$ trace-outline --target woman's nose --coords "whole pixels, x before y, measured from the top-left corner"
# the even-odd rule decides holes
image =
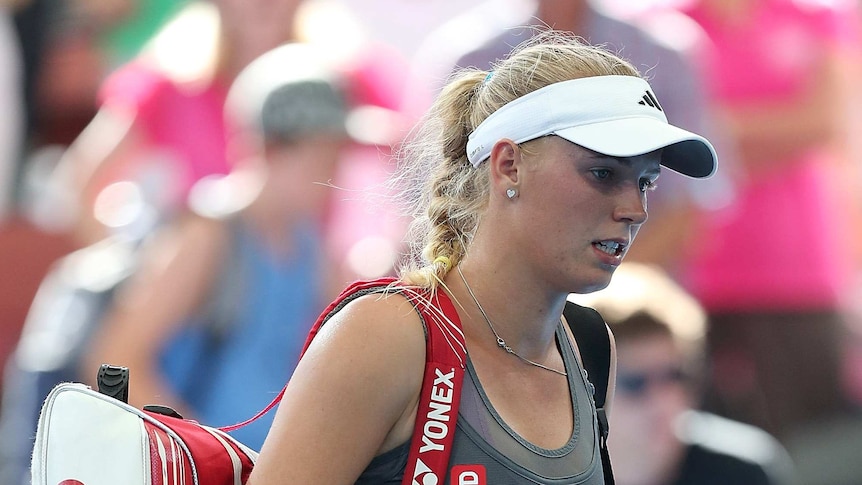
[[[628,222],[634,225],[642,225],[647,219],[648,215],[647,210],[646,195],[639,187],[633,190],[626,190],[625,193],[620,195],[620,199],[614,213],[615,220]]]

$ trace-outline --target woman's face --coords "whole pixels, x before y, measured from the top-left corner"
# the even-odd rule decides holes
[[[565,292],[590,292],[606,287],[640,228],[647,218],[647,193],[653,186],[659,174],[660,151],[630,158],[615,158],[592,152],[556,136],[540,138],[519,150],[525,156],[524,172],[519,174],[519,198],[513,201],[515,224],[523,230],[516,231],[525,257],[534,257],[533,266],[542,269],[544,277]]]

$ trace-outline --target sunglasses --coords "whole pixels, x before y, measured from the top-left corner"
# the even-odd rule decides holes
[[[685,371],[679,367],[669,367],[661,370],[648,373],[630,372],[618,372],[617,379],[617,389],[631,396],[641,396],[645,394],[650,385],[667,384],[680,384],[686,382],[688,377]]]

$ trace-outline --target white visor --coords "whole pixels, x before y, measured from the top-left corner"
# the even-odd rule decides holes
[[[646,81],[636,76],[611,75],[582,78],[551,84],[507,103],[489,116],[470,134],[467,146],[468,159],[476,167],[489,157],[492,148],[497,141],[507,138],[519,144],[551,133],[585,148],[611,157],[631,157],[663,149],[661,164],[672,170],[694,178],[710,177],[717,170],[717,155],[711,143],[703,137],[669,124],[661,106]]]

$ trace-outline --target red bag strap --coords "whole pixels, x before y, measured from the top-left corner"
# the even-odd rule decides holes
[[[437,291],[432,294],[406,286],[397,286],[397,278],[388,277],[367,281],[359,281],[346,288],[320,315],[308,335],[302,354],[306,351],[322,326],[336,313],[348,303],[365,294],[378,293],[388,288],[405,296],[413,305],[422,318],[426,333],[426,363],[413,436],[403,481],[403,485],[411,485],[415,483],[444,483],[454,438],[466,361],[466,347],[459,317],[451,299],[442,291]],[[246,421],[219,429],[226,432],[238,429],[256,420],[274,408],[282,400],[287,384],[265,409]],[[435,476],[435,482],[428,474]]]
[[[416,306],[423,318],[427,332],[426,345],[426,364],[417,415],[406,468],[402,484],[445,483],[454,438],[466,361],[466,347],[457,311],[449,298],[443,291],[436,291],[429,299],[424,297],[422,302]]]

